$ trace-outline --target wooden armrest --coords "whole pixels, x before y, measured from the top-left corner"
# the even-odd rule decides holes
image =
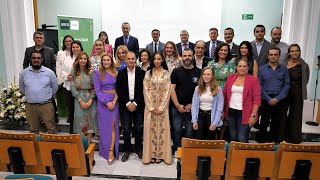
[[[93,152],[94,153],[96,143],[95,145],[95,143],[91,143],[85,152],[86,155],[89,155]]]
[[[177,150],[176,158],[179,159],[181,159],[182,155],[182,147],[178,147]]]

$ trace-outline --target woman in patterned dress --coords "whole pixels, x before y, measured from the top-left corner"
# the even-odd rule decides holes
[[[74,119],[73,130],[75,133],[82,134],[86,135],[88,139],[88,143],[90,144],[92,136],[92,134],[97,132],[97,122],[96,115],[97,113],[96,108],[95,93],[93,85],[93,76],[91,70],[91,64],[89,61],[89,57],[87,53],[81,52],[76,58],[72,72],[73,79],[71,82],[71,89],[72,93],[75,98],[74,105],[75,103],[75,114]]]
[[[236,70],[235,63],[235,62],[231,60],[232,55],[231,57],[230,49],[229,45],[225,43],[222,43],[217,46],[214,53],[214,57],[216,57],[217,58],[213,60],[208,63],[208,66],[210,66],[214,68],[215,73],[218,84],[223,90],[224,86],[224,85],[228,76],[229,75],[235,73],[235,68]]]
[[[149,71],[147,71],[143,82],[144,87],[143,90],[145,102],[144,121],[143,155],[142,159],[143,163],[159,163],[163,160],[167,165],[172,163],[171,136],[170,135],[169,108],[170,94],[170,87],[171,83],[170,78],[170,74],[167,69],[168,69],[165,61],[163,55],[158,52],[156,52],[153,56],[151,63],[151,67]]]

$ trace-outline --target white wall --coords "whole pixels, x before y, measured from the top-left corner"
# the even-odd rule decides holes
[[[281,26],[281,16],[283,9],[283,0],[267,0],[269,1],[261,0],[243,0],[239,1],[233,0],[223,0],[222,6],[221,23],[221,29],[219,33],[219,39],[224,40],[223,35],[223,30],[227,27],[232,27],[235,32],[234,43],[239,44],[244,40],[252,41],[254,39],[254,35],[253,31],[255,26],[258,24],[263,24],[266,28],[266,33],[265,38],[270,41],[271,40],[270,33],[271,29],[276,26]],[[253,20],[242,20],[242,14],[254,14]]]
[[[101,30],[101,0],[37,0],[38,6],[38,14],[39,28],[41,28],[41,24],[54,25],[58,25],[57,19],[57,15],[61,15],[72,16],[92,18],[93,20],[93,26],[94,38],[95,40],[98,36],[98,35]],[[106,10],[110,9],[110,5],[109,7],[103,8]],[[58,29],[56,28],[51,28],[54,29]]]
[[[121,25],[124,22],[129,22],[131,26],[131,30],[130,34],[138,38],[140,48],[144,47],[152,41],[151,32],[154,29],[160,29],[160,41],[165,42],[170,40],[176,43],[180,42],[180,31],[184,29],[189,32],[189,41],[194,42],[200,39],[207,40],[209,39],[208,32],[211,27],[215,27],[220,28],[221,20],[220,16],[221,14],[221,8],[222,0],[201,0],[197,1],[191,0],[161,0],[157,1],[143,0],[119,0],[115,1],[101,1],[102,5],[101,7],[105,7],[109,6],[108,11],[102,11],[102,29],[108,33],[111,44],[114,44],[116,38],[122,36]]]

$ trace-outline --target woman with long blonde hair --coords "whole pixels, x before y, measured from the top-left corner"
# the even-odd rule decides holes
[[[94,70],[94,85],[97,96],[98,101],[97,105],[98,117],[98,125],[100,138],[99,149],[99,154],[103,157],[108,160],[108,164],[111,165],[113,164],[115,159],[118,159],[119,145],[119,120],[118,101],[117,103],[118,97],[115,89],[117,73],[113,59],[112,54],[104,54],[101,59],[101,63],[98,70]]]
[[[196,86],[193,96],[192,103],[192,107],[191,111],[192,117],[193,128],[196,132],[196,138],[204,140],[215,139],[219,139],[220,135],[219,136],[220,128],[224,125],[221,116],[223,111],[224,101],[222,91],[218,84],[216,79],[214,70],[209,65],[203,69],[200,77],[198,82],[198,86]]]

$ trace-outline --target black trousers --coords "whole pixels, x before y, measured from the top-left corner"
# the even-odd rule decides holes
[[[69,133],[71,134],[75,133],[73,132],[74,118],[74,98],[70,90],[69,92],[67,89],[63,88],[64,96],[66,99],[69,116],[68,114],[68,120],[70,124],[69,129]]]
[[[283,141],[284,140],[286,123],[286,109],[285,105],[284,100],[278,102],[276,105],[272,106],[266,101],[262,99],[261,110],[261,118],[259,130],[259,141],[262,142],[270,141],[272,142],[279,143]],[[270,135],[268,135],[267,130],[267,128],[270,124]],[[271,95],[270,97],[276,97],[272,95]]]
[[[198,130],[195,131],[195,135],[197,139],[204,140],[215,140],[220,139],[221,133],[220,127],[218,127],[213,131],[209,130],[209,128],[211,124],[211,111],[204,111],[199,109],[198,120]]]

